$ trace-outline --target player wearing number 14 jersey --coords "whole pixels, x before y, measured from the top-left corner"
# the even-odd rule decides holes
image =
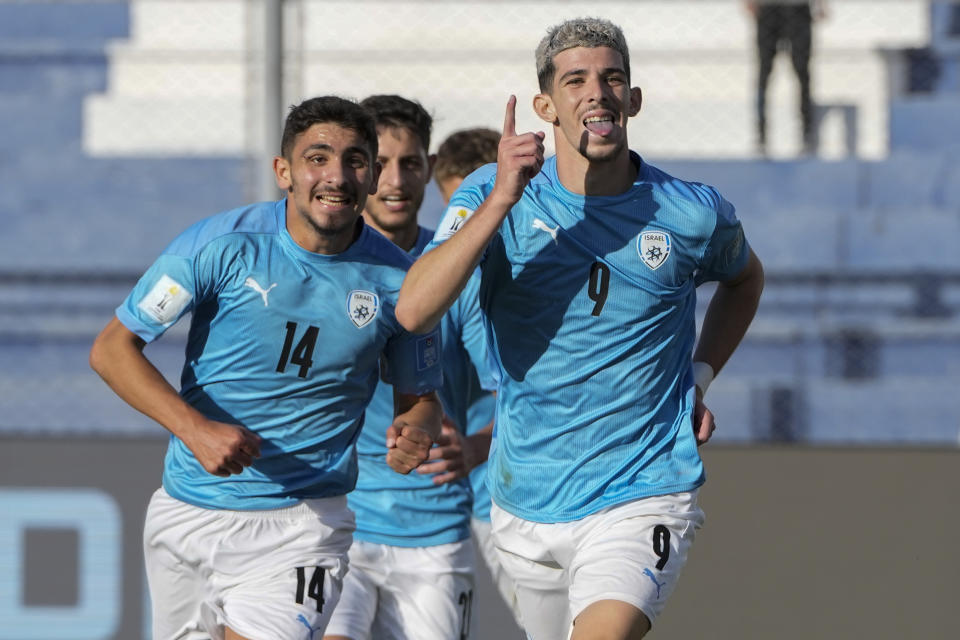
[[[365,410],[382,372],[395,391],[396,416],[386,434],[386,460],[395,472],[408,473],[427,457],[432,441],[439,433],[442,411],[434,390],[440,385],[439,334],[413,335],[401,327],[393,314],[397,293],[411,258],[362,222],[360,212],[377,183],[377,136],[371,117],[357,104],[337,97],[312,98],[291,110],[284,130],[282,153],[274,162],[278,185],[289,193],[285,199],[242,207],[202,220],[175,239],[144,275],[94,344],[90,363],[122,398],[172,431],[161,486],[149,505],[143,542],[153,605],[154,639],[195,637],[263,639],[320,637],[339,596],[355,521],[344,499],[358,478],[355,445]],[[179,394],[167,384],[140,351],[188,312],[192,316]]]

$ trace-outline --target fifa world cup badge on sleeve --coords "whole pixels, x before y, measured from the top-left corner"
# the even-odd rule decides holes
[[[160,278],[147,295],[143,297],[137,306],[159,324],[166,325],[173,321],[187,305],[193,297],[192,293],[165,273]]]
[[[347,311],[350,319],[357,328],[362,328],[371,322],[377,315],[379,308],[379,299],[376,294],[368,291],[360,290],[355,290],[350,292],[348,298]]]
[[[440,240],[446,240],[453,236],[473,213],[475,211],[459,206],[450,206],[444,215],[438,228],[437,237]]]
[[[664,264],[670,254],[671,246],[671,239],[668,233],[661,231],[645,231],[639,234],[637,242],[637,250],[642,262],[651,269],[655,270]]]

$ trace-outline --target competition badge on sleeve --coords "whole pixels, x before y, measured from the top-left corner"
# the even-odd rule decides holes
[[[368,291],[358,290],[350,291],[348,298],[347,311],[350,319],[357,328],[362,328],[371,322],[377,315],[379,308],[379,299],[376,294]]]
[[[637,250],[641,260],[650,269],[655,270],[663,265],[670,253],[671,247],[671,239],[668,233],[660,231],[646,231],[639,234],[637,242]]]
[[[434,332],[418,339],[417,344],[417,371],[423,371],[434,366],[437,362],[439,358],[439,353],[440,341],[438,332]]]
[[[138,307],[157,323],[164,325],[171,323],[187,305],[193,297],[191,292],[164,273],[150,291],[139,302]]]
[[[744,233],[742,227],[738,224],[733,238],[728,244],[724,250],[722,256],[722,264],[723,268],[728,268],[735,263],[742,253],[744,246]]]
[[[436,236],[438,240],[446,240],[453,236],[473,213],[473,210],[467,209],[461,206],[452,206],[447,209],[438,227]]]

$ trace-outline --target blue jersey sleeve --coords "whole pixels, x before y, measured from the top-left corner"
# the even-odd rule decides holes
[[[480,275],[476,270],[449,312],[455,316],[456,324],[459,329],[461,341],[476,371],[481,386],[484,390],[493,391],[498,387],[499,373],[489,346],[479,304],[479,295]]]
[[[411,334],[404,331],[388,342],[383,356],[381,376],[386,383],[393,385],[399,393],[422,395],[439,388],[442,384],[441,351],[441,333],[439,327],[429,334]]]
[[[451,198],[450,202],[437,227],[433,240],[426,248],[424,252],[431,250],[454,235],[480,206],[488,195],[496,174],[496,164],[488,164],[476,170],[466,178]]]
[[[148,343],[158,338],[171,326],[184,315],[192,311],[197,303],[198,294],[201,294],[202,285],[198,280],[192,259],[170,254],[164,254],[159,257],[140,279],[126,299],[116,310],[117,317],[126,327]]]
[[[231,258],[212,248],[210,243],[243,227],[260,229],[274,225],[271,213],[276,205],[264,206],[253,205],[216,215],[197,222],[175,238],[145,273],[124,302],[116,310],[117,317],[125,326],[147,342],[155,340],[182,317],[195,309],[217,289],[218,275]]]
[[[734,206],[716,193],[716,225],[710,238],[696,277],[696,284],[716,280],[723,281],[732,279],[741,272],[746,265],[750,254],[750,249],[745,237],[742,226],[736,215]]]

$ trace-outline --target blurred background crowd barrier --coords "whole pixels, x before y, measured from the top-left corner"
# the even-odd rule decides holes
[[[421,101],[435,116],[434,149],[449,132],[470,126],[501,127],[507,96],[518,95],[518,130],[543,130],[529,106],[536,89],[533,49],[550,25],[587,13],[621,24],[631,47],[633,84],[643,88],[643,110],[630,124],[630,144],[652,163],[679,177],[714,184],[734,205],[767,272],[767,288],[754,324],[707,397],[720,425],[706,458],[715,477],[703,494],[711,524],[660,628],[688,638],[954,637],[950,606],[960,562],[952,534],[960,520],[954,496],[960,423],[960,95],[960,2],[929,0],[825,0],[812,23],[810,134],[805,140],[788,34],[779,39],[766,99],[767,144],[757,145],[757,25],[743,0],[520,1],[360,0],[0,0],[0,640],[148,638],[149,617],[139,549],[142,508],[159,481],[165,431],[118,400],[87,366],[88,347],[139,276],[176,234],[201,217],[255,200],[280,197],[268,173],[287,107],[313,95],[395,93]],[[473,618],[479,637],[520,637],[486,581]],[[186,321],[146,351],[172,383],[178,384]],[[421,220],[434,225],[442,210],[439,193],[430,185]],[[903,620],[875,615],[877,611],[901,612]]]

